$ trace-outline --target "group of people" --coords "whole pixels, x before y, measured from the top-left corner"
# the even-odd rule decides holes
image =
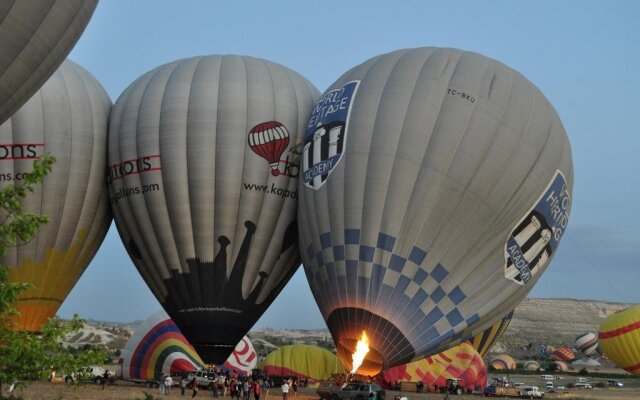
[[[249,377],[240,377],[236,370],[225,373],[216,369],[212,369],[206,373],[206,382],[198,382],[197,375],[184,372],[180,380],[181,395],[184,396],[188,387],[192,390],[191,397],[196,397],[200,390],[200,386],[204,386],[211,390],[213,397],[227,397],[227,392],[232,399],[253,400],[258,400],[268,397],[270,388],[274,385],[269,380]],[[283,399],[286,400],[290,391],[293,391],[294,395],[297,393],[298,383],[296,379],[286,379],[281,387],[283,395]],[[160,394],[163,395],[169,394],[170,389],[173,384],[173,379],[169,376],[163,375],[160,379]]]

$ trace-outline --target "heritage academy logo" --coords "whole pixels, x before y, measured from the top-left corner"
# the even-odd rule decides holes
[[[323,96],[315,106],[307,127],[302,156],[302,165],[303,181],[306,186],[315,190],[321,187],[335,168],[341,159],[346,145],[348,121],[351,107],[359,85],[360,81],[353,81],[346,84],[341,88],[333,90]]]
[[[527,214],[516,226],[507,239],[505,246],[505,277],[521,285],[525,284],[548,264],[567,226],[570,211],[571,199],[564,175],[558,169],[551,181],[532,209]]]

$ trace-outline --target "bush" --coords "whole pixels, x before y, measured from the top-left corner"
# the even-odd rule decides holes
[[[578,375],[583,376],[589,375],[589,373],[586,368],[582,368],[578,373]]]

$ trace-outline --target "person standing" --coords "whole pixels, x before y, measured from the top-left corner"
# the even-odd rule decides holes
[[[165,393],[165,375],[163,374],[161,374],[158,380],[159,382],[159,393],[160,395],[164,395]]]
[[[165,395],[168,395],[173,384],[173,380],[171,376],[166,374],[164,382],[165,388]]]
[[[192,385],[192,398],[196,397],[196,396],[198,393],[199,388],[198,387],[198,383],[196,378],[195,375],[191,383]]]
[[[255,400],[260,400],[261,390],[261,389],[260,385],[258,381],[253,381],[252,388],[252,390],[254,397]]]
[[[294,397],[298,396],[297,395],[298,386],[298,382],[297,378],[294,378],[292,381],[292,386]]]
[[[281,388],[282,396],[283,400],[287,400],[288,399],[289,385],[287,380],[285,380],[281,386]]]
[[[252,381],[247,378],[245,378],[243,384],[243,396],[244,400],[250,400],[251,393],[250,388],[251,390]]]
[[[105,370],[102,377],[102,390],[104,390],[109,379],[110,375],[108,370]]]
[[[264,393],[264,399],[267,400],[268,400],[269,392],[269,390],[271,386],[268,380],[266,379],[265,379],[262,384],[262,388]]]
[[[188,381],[188,376],[185,372],[182,376],[181,381],[180,379],[181,396],[183,396],[185,395],[185,391]]]

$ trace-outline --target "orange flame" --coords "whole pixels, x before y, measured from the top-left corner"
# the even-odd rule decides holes
[[[364,360],[366,355],[369,351],[369,340],[367,336],[365,331],[363,331],[360,339],[358,340],[354,354],[352,356],[352,363],[353,367],[350,373],[354,374],[362,364]]]

